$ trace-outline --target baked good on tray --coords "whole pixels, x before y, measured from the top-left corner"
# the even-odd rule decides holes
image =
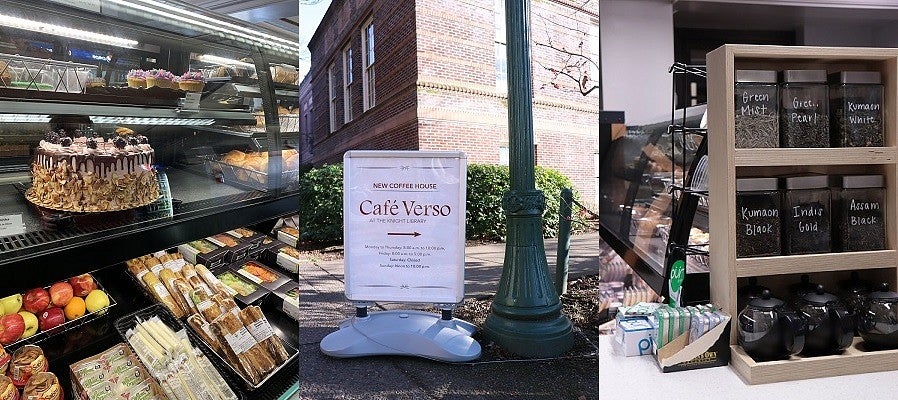
[[[36,205],[50,209],[79,212],[97,212],[126,210],[146,205],[158,199],[160,191],[153,166],[154,160],[154,151],[144,136],[119,136],[107,141],[102,138],[91,138],[81,137],[74,139],[56,132],[48,132],[36,150],[32,164],[32,187],[26,191],[26,198]]]
[[[8,66],[7,62],[0,60],[0,83],[4,86],[9,86],[12,80],[11,75],[10,69]]]
[[[179,82],[179,89],[190,92],[202,92],[205,85],[205,79],[202,73],[197,71],[191,72],[186,72],[180,77]]]
[[[97,77],[95,78],[90,78],[86,80],[85,85],[86,88],[91,88],[106,87],[106,83],[105,79]]]
[[[175,75],[170,72],[163,69],[153,69],[146,72],[146,78],[147,88],[158,87],[168,89],[178,89],[179,87]]]
[[[134,88],[147,88],[146,71],[139,69],[136,70],[130,70],[127,77],[128,86]]]

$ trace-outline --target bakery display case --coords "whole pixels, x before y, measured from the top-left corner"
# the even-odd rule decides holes
[[[658,295],[669,297],[667,285],[671,272],[674,244],[678,243],[689,252],[681,255],[686,261],[686,270],[682,301],[689,303],[707,301],[709,295],[708,282],[707,229],[707,198],[699,197],[688,211],[677,205],[683,202],[683,182],[693,182],[702,157],[695,157],[705,136],[694,134],[672,134],[670,118],[659,118],[659,122],[617,129],[601,129],[603,149],[600,155],[600,236]],[[691,129],[698,128],[705,110],[704,105],[674,111],[684,127]]]
[[[152,305],[155,299],[126,272],[125,261],[246,227],[269,233],[277,218],[297,212],[299,168],[297,38],[286,33],[270,31],[180,2],[101,0],[75,3],[51,0],[43,1],[6,1],[0,15],[0,274],[0,298],[6,299],[87,273],[96,278],[116,307],[26,342],[37,342],[69,396],[69,366],[122,342],[113,325],[118,319]],[[277,375],[251,391],[236,384],[237,398],[277,399],[299,379],[294,358]],[[298,341],[296,321],[267,300],[278,296],[268,293],[252,304],[261,308],[277,335],[292,345]],[[263,252],[246,243],[233,257],[253,260]],[[21,345],[9,343],[10,353]]]

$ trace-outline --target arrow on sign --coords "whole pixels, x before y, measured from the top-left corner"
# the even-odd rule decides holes
[[[386,234],[393,236],[412,236],[417,237],[422,235],[418,232],[389,232]]]

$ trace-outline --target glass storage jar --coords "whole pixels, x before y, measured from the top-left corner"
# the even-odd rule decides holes
[[[784,70],[782,74],[782,82],[780,86],[780,146],[792,148],[810,148],[829,147],[830,143],[829,116],[829,97],[826,70]]]
[[[777,77],[777,72],[770,70],[737,70],[735,74],[735,148],[772,148],[779,147],[779,122],[778,115],[779,107]]]
[[[736,180],[736,247],[737,257],[749,257],[781,255],[781,228],[780,219],[781,193],[778,189],[778,183],[777,178],[742,178]]]
[[[883,86],[881,82],[881,73],[874,71],[845,71],[830,75],[830,90],[832,137],[832,147],[861,147],[884,146],[882,115],[883,95]]]
[[[788,255],[801,254],[824,253],[831,251],[831,194],[827,175],[789,177],[783,179],[783,187],[785,191],[783,205],[783,252]]]
[[[886,246],[885,221],[884,217],[885,201],[885,191],[883,187],[884,180],[882,175],[852,175],[850,176],[834,176],[832,180],[835,234],[834,243],[836,250],[848,252],[853,251],[883,250]]]

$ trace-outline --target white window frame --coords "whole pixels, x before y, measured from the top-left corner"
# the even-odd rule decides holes
[[[495,59],[496,81],[495,86],[497,93],[504,94],[508,93],[507,68],[506,29],[505,8],[505,0],[494,0],[494,13],[495,35],[494,41],[495,55]]]
[[[374,49],[375,40],[373,19],[369,18],[362,26],[360,30],[362,54],[362,75],[363,97],[363,109],[367,111],[376,105],[375,76],[375,72],[373,66],[376,61]]]
[[[353,119],[352,106],[351,86],[354,81],[353,70],[353,56],[351,47],[348,43],[342,51],[343,59],[343,68],[344,72],[343,76],[344,116],[344,123],[348,123]]]
[[[328,78],[329,100],[330,128],[330,132],[334,133],[337,129],[337,116],[336,114],[337,110],[336,106],[337,96],[337,92],[334,87],[335,79],[335,71],[336,65],[333,61],[328,68]]]

